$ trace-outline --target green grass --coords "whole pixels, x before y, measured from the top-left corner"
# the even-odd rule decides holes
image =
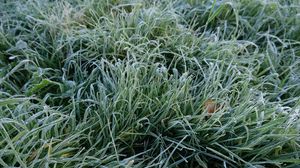
[[[300,2],[296,0],[231,0],[226,1],[212,0],[135,1],[111,0],[71,0],[67,1],[33,0],[0,0],[0,167],[122,167],[126,168],[135,167],[252,167],[296,167],[300,164]],[[209,117],[204,107],[205,101],[214,99],[222,108]]]

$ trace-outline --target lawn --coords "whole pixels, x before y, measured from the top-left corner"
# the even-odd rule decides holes
[[[300,165],[300,0],[294,0],[108,0],[0,0],[0,167],[47,167],[54,168],[69,167],[134,168],[156,167],[163,168],[191,167],[198,168],[277,168],[281,167],[294,168]]]

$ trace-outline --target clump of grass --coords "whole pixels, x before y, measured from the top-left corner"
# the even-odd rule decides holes
[[[300,4],[295,1],[212,1],[177,0],[173,1],[92,1],[3,1],[0,6],[0,158],[0,166],[5,167],[291,167],[299,165],[300,145],[299,115],[300,105],[300,66],[299,15]],[[208,114],[206,102],[212,99],[218,109]]]

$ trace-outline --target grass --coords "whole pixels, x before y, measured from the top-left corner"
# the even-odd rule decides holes
[[[198,1],[190,0],[156,1],[97,0],[48,1],[0,0],[0,167],[182,167],[296,167],[300,164],[300,2],[296,0],[233,0],[229,1],[209,0]],[[207,100],[212,100],[222,108],[209,116],[204,106]]]

